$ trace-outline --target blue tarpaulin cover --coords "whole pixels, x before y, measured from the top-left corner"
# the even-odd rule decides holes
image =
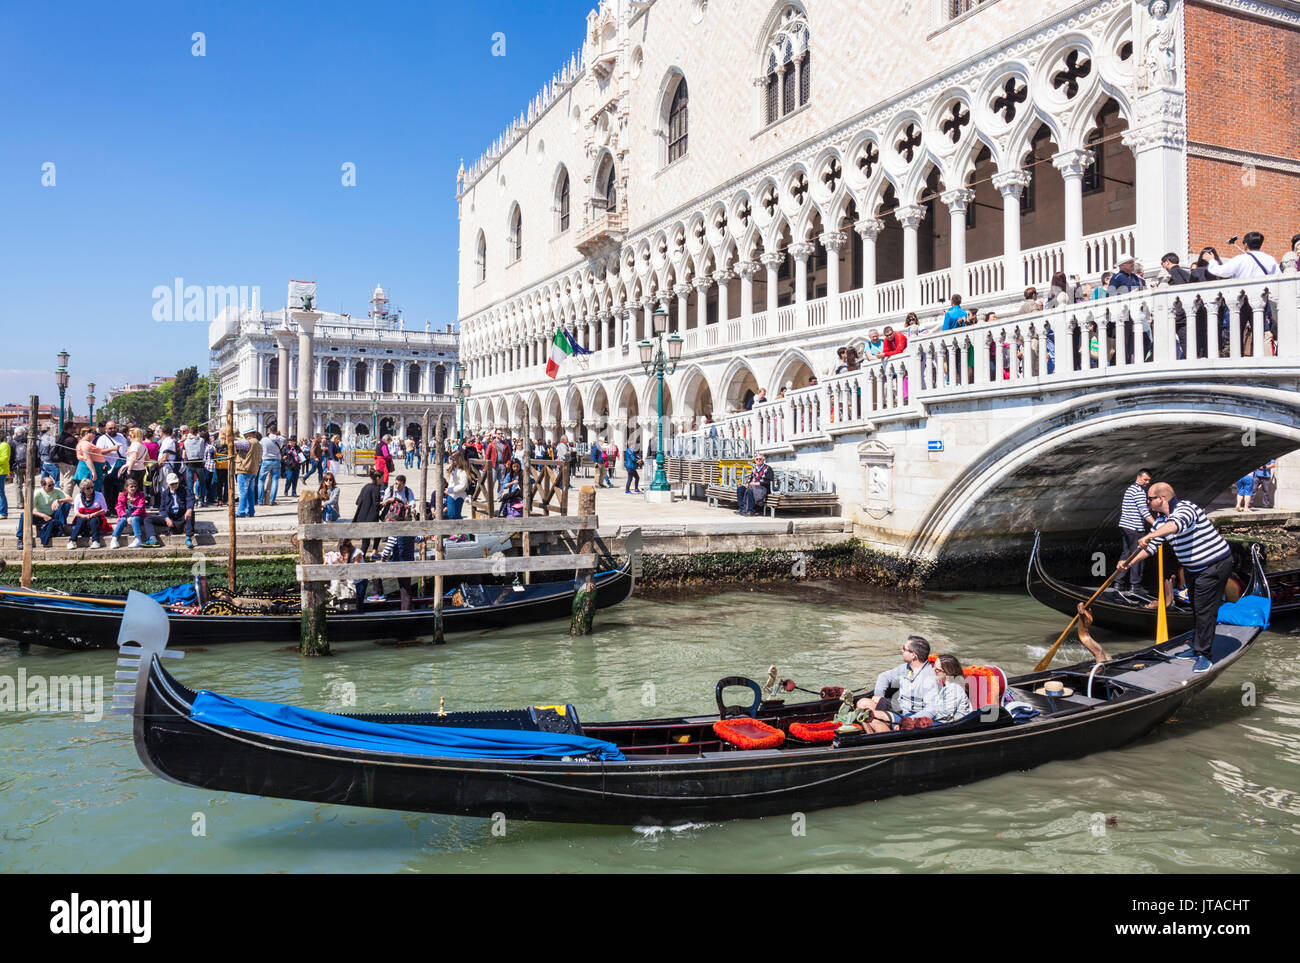
[[[286,705],[222,696],[205,690],[198,693],[191,707],[191,719],[207,724],[343,748],[431,756],[502,759],[577,757],[591,755],[603,760],[624,760],[622,753],[613,743],[581,736],[544,732],[378,723]]]
[[[151,598],[163,605],[194,605],[198,601],[197,592],[193,584],[188,583],[173,586],[150,594]]]
[[[1220,606],[1218,614],[1218,621],[1225,624],[1268,628],[1271,609],[1271,600],[1263,596],[1249,595],[1234,603],[1225,603]]]

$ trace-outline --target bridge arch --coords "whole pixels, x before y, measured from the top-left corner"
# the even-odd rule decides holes
[[[1091,540],[1100,533],[1109,538],[1118,519],[1121,494],[1137,468],[1150,465],[1159,480],[1169,481],[1179,496],[1205,506],[1236,479],[1265,462],[1300,447],[1300,402],[1294,392],[1258,387],[1190,384],[1156,388],[1145,386],[1096,393],[1058,403],[1045,416],[1002,436],[973,457],[932,503],[909,540],[908,553],[930,559],[954,555],[973,557],[995,549],[1006,552],[1009,537],[1029,543],[1036,529],[1050,530],[1055,537]]]

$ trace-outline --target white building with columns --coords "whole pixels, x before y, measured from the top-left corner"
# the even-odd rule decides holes
[[[458,335],[448,324],[446,331],[408,330],[382,286],[375,286],[367,317],[286,309],[265,312],[259,305],[226,309],[210,325],[212,364],[220,385],[221,404],[233,400],[237,430],[256,428],[264,432],[276,423],[288,437],[303,437],[322,430],[341,435],[345,448],[370,447],[372,426],[381,434],[418,436],[425,410],[454,418]],[[301,352],[305,343],[309,352],[311,395],[307,430],[300,425]]]
[[[963,469],[953,457],[979,459],[979,446],[999,443],[990,411],[1017,402],[1019,424],[1103,386],[1133,349],[1115,345],[1115,330],[1154,332],[1154,363],[1175,380],[1224,367],[1198,327],[1194,364],[1181,365],[1172,331],[1153,331],[1154,317],[1204,316],[1206,303],[1221,297],[1275,313],[1280,288],[1187,290],[1186,300],[1108,299],[1085,308],[1018,314],[1029,286],[1044,300],[1057,272],[1092,283],[1133,254],[1154,281],[1167,251],[1189,265],[1200,246],[1262,226],[1276,255],[1285,249],[1300,182],[1291,126],[1230,123],[1223,98],[1281,68],[1250,56],[1247,49],[1300,43],[1300,14],[1290,0],[1089,0],[924,0],[912,3],[799,0],[604,0],[587,18],[581,47],[478,160],[458,172],[461,349],[474,389],[467,424],[519,430],[526,414],[536,433],[647,442],[655,426],[656,384],[643,373],[637,348],[659,307],[684,343],[681,364],[665,385],[666,433],[682,432],[708,414],[730,434],[742,432],[773,459],[824,468],[835,478],[846,511],[890,543],[937,552],[925,519]],[[832,376],[839,346],[861,342],[870,328],[900,327],[912,311],[930,326],[902,357],[849,376]],[[935,330],[952,294],[1002,323],[963,329],[960,342]],[[593,354],[565,361],[554,381],[546,376],[547,347],[560,324]],[[921,494],[903,509],[871,502],[888,472],[903,469]],[[1089,368],[1088,333],[1116,349]],[[961,422],[976,448],[937,444]],[[1220,65],[1245,59],[1252,66],[1225,86]]]

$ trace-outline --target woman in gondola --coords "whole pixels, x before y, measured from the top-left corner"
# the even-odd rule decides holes
[[[370,473],[370,483],[364,486],[357,497],[356,507],[352,521],[356,523],[379,521],[384,489],[381,472],[373,469]],[[372,544],[377,544],[380,540],[367,538],[362,540],[361,546],[364,553],[369,553]]]

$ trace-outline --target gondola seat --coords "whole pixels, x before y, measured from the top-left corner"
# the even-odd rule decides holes
[[[839,729],[843,724],[837,720],[832,719],[824,722],[806,723],[792,723],[789,728],[789,736],[802,742],[813,743],[827,743],[833,741]]]
[[[737,717],[713,722],[713,732],[722,740],[740,749],[775,749],[784,743],[786,736],[783,731],[758,720],[748,717]]]

